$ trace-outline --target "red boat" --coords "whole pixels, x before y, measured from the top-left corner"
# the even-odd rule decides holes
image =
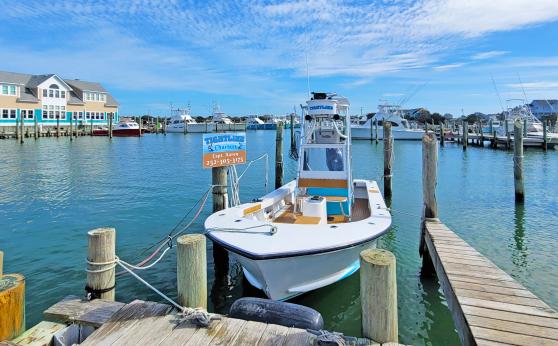
[[[113,136],[118,137],[134,137],[141,136],[139,125],[135,121],[129,120],[120,121],[112,131]],[[108,136],[109,132],[108,128],[102,128],[93,131],[93,136]]]

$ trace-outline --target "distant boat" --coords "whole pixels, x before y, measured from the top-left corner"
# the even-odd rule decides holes
[[[250,117],[246,125],[246,129],[249,130],[263,130],[265,127],[265,122],[258,117],[257,116],[254,116]]]
[[[133,137],[137,136],[137,137],[141,136],[140,128],[138,123],[130,119],[125,118],[121,118],[118,124],[114,127],[112,131],[112,135],[116,137]],[[106,127],[104,127],[99,129],[93,130],[93,136],[107,136],[109,133],[109,129]]]
[[[360,268],[359,253],[364,250],[375,247],[377,239],[388,231],[391,223],[391,217],[377,183],[372,180],[352,179],[350,120],[348,114],[349,102],[346,98],[327,93],[313,93],[312,99],[306,102],[299,140],[299,158],[296,179],[265,195],[256,201],[231,207],[213,214],[205,222],[206,235],[214,242],[221,245],[235,257],[242,266],[245,277],[254,286],[262,290],[271,299],[284,300],[340,281],[356,272]]]
[[[377,124],[378,128],[378,139],[383,139],[383,123],[388,120],[392,125],[392,135],[395,140],[420,140],[423,138],[425,131],[421,129],[412,129],[408,121],[401,116],[401,109],[397,106],[386,104],[378,105],[378,111],[372,118],[368,119],[362,123],[358,122],[351,125],[351,134],[353,139],[366,139],[370,140],[375,133],[374,125]]]
[[[188,109],[185,110],[177,109],[172,112],[174,113],[171,117],[168,123],[166,130],[169,133],[185,133],[184,127],[185,125],[188,127],[192,124],[197,124],[190,114],[190,110]]]

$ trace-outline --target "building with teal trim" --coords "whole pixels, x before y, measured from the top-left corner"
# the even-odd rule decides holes
[[[36,123],[40,126],[67,126],[71,123],[79,125],[107,125],[111,115],[114,123],[119,120],[118,103],[115,99],[100,83],[84,81],[77,79],[63,79],[55,74],[35,75],[0,71],[0,126],[15,126],[17,121],[23,120],[25,126],[32,126]]]

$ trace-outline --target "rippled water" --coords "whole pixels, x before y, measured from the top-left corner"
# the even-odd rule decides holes
[[[18,272],[27,276],[27,307],[28,325],[37,324],[44,309],[68,294],[82,294],[85,281],[86,231],[97,227],[112,226],[117,228],[117,251],[120,257],[132,261],[140,257],[144,247],[167,234],[210,184],[210,171],[201,169],[201,135],[147,135],[141,138],[80,138],[71,143],[67,138],[28,140],[22,147],[14,141],[0,141],[0,249],[5,250],[5,273]],[[525,155],[526,201],[523,206],[515,206],[513,192],[512,156],[510,152],[472,147],[464,154],[458,145],[449,144],[440,150],[438,194],[441,219],[472,245],[554,307],[558,307],[558,235],[556,228],[558,217],[558,152],[530,150]],[[393,227],[379,244],[397,255],[400,341],[405,343],[443,345],[459,343],[452,320],[437,281],[421,279],[418,250],[421,203],[421,147],[419,142],[396,142],[393,184]],[[360,335],[359,275],[353,275],[343,281],[297,298],[294,302],[313,307],[323,314],[327,327],[351,335]],[[209,262],[210,309],[225,313],[233,300],[243,295],[259,295],[242,278],[240,268],[233,263],[230,268],[230,276],[215,286],[211,252]],[[382,145],[356,140],[353,144],[354,178],[379,178],[382,168]],[[176,255],[172,252],[156,268],[143,274],[147,280],[171,296],[175,296]],[[248,171],[241,185],[241,198],[245,201],[264,194],[264,166],[261,161]],[[124,277],[117,281],[117,300],[159,299],[132,278]],[[274,155],[274,131],[260,131],[248,133],[249,158],[254,158],[265,152]],[[285,172],[287,179],[294,176],[294,162],[285,156]],[[200,232],[203,219],[209,214],[210,203],[192,230]]]

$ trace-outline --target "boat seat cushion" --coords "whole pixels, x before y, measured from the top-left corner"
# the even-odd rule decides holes
[[[322,196],[326,198],[327,206],[327,215],[340,215],[344,213],[349,216],[350,210],[350,203],[348,193],[348,189],[338,188],[328,188],[311,187],[307,188],[307,195],[317,195]],[[341,210],[341,205],[343,206],[343,210]]]

